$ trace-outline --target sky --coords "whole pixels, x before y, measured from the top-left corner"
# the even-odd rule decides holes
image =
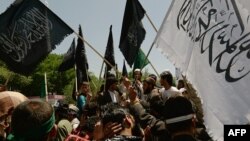
[[[115,60],[118,65],[118,70],[122,71],[124,57],[119,48],[120,36],[126,0],[40,0],[43,2],[47,1],[48,7],[64,21],[74,30],[78,32],[79,23],[81,25],[83,32],[84,39],[90,43],[100,54],[104,55],[106,48],[109,32],[109,28],[112,24],[113,39],[114,43],[114,48]],[[139,0],[149,17],[158,30],[165,16],[170,5],[172,0]],[[153,47],[153,48],[148,57],[152,64],[159,74],[166,69],[170,70],[175,75],[175,68],[172,64],[157,48]],[[156,33],[153,27],[145,15],[142,21],[144,27],[146,31],[146,35],[144,40],[140,48],[147,54],[154,39],[156,35]],[[86,52],[89,65],[89,71],[93,72],[95,75],[99,76],[103,60],[90,48],[85,44]],[[77,37],[75,34],[71,34],[60,43],[52,53],[63,54],[67,52],[74,37],[77,41]],[[0,13],[3,13],[10,5],[15,0],[0,0]],[[142,71],[148,70],[149,73],[157,74],[152,68],[152,67],[149,63]],[[128,72],[129,71],[133,70],[126,64]]]

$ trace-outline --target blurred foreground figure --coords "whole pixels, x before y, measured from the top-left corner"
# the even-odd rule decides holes
[[[14,111],[12,115],[11,130],[12,128],[11,133],[8,137],[7,140],[12,141],[51,141],[56,135],[55,120],[54,111],[52,107],[49,103],[43,101],[37,100],[29,100],[31,101],[26,101],[17,106]]]

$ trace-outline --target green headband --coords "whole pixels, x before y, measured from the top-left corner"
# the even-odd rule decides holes
[[[28,130],[28,131],[24,133],[26,134],[19,135],[15,135],[15,133],[9,135],[7,138],[9,141],[25,141],[27,137],[30,138],[39,138],[48,133],[49,133],[54,126],[55,122],[55,117],[54,112],[53,112],[49,120],[42,124],[43,125],[39,128],[32,128]]]

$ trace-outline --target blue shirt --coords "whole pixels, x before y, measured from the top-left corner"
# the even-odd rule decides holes
[[[77,107],[79,108],[79,112],[82,113],[83,111],[83,109],[86,104],[86,97],[85,96],[81,94],[81,95],[78,96],[77,101]]]

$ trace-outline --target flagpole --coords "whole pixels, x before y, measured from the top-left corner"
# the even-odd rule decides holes
[[[78,92],[78,88],[77,75],[77,68],[76,64],[74,65],[75,71],[75,82],[76,86],[75,84],[75,91],[77,95]]]
[[[99,77],[99,81],[101,79],[101,75],[103,70],[104,65],[104,61],[103,61],[100,72]]]
[[[148,60],[146,56],[146,58],[144,60],[143,64],[140,69],[142,70],[142,68],[146,61],[147,59],[148,61],[149,63],[155,72],[158,77],[160,76],[156,69],[153,65],[149,59]]]
[[[86,74],[88,83],[90,82],[89,77],[89,75],[86,63],[85,64],[85,68],[84,66]]]
[[[158,77],[160,76],[156,69],[152,64],[150,60],[148,60],[151,66],[156,73]]]
[[[86,72],[87,79],[88,83],[90,83],[90,80],[89,80],[89,73],[88,73],[88,70],[86,68],[87,68],[87,66],[85,66],[85,68],[86,69],[85,72]],[[95,88],[97,88],[96,84],[92,81],[92,83]],[[89,85],[89,89],[90,89],[90,85]],[[86,65],[86,64],[85,64]]]
[[[119,78],[118,75],[118,66],[119,65],[115,64],[116,68],[116,78],[118,79]]]
[[[146,16],[152,26],[156,33],[158,32],[157,28],[156,27],[153,23],[151,19],[150,18],[146,12],[145,14]],[[149,50],[146,56],[143,64],[144,64],[146,60],[147,60],[149,55],[152,50],[154,43],[154,41],[151,45]],[[149,62],[150,64],[156,73],[159,78],[159,73],[157,72],[155,68],[152,64],[150,60]]]
[[[11,75],[11,73],[6,80],[4,84],[5,87],[6,85],[6,89]]]
[[[150,18],[146,12],[145,14],[146,16],[153,28],[154,28],[154,29],[156,33],[158,31],[156,27],[153,23],[151,19]]]
[[[90,43],[87,42],[89,41],[84,40],[84,38],[78,34],[74,29],[73,31],[73,27],[72,29],[68,24],[65,23],[73,32],[76,36],[77,34],[78,39],[79,38],[84,42],[98,55],[111,67],[115,69],[117,71],[115,66],[114,66],[100,54]]]
[[[80,36],[77,32],[73,30],[74,33],[84,42],[97,54],[105,61],[108,65],[116,70],[116,67],[114,66],[100,54],[92,45],[85,40],[84,41],[83,37]]]
[[[47,76],[45,71],[44,75],[45,83],[45,94],[46,102],[48,102],[48,95],[47,82]]]
[[[151,66],[156,73],[159,78],[160,75],[159,74],[151,62],[148,58],[149,54],[151,51],[154,44],[154,42],[153,42],[148,53],[147,54],[143,62],[143,63],[142,67],[146,61],[147,60],[148,60]],[[141,67],[141,69],[142,69],[142,68]]]
[[[105,70],[104,75],[105,73],[104,78],[104,93],[106,90],[106,85],[107,73],[107,67],[106,65]]]

